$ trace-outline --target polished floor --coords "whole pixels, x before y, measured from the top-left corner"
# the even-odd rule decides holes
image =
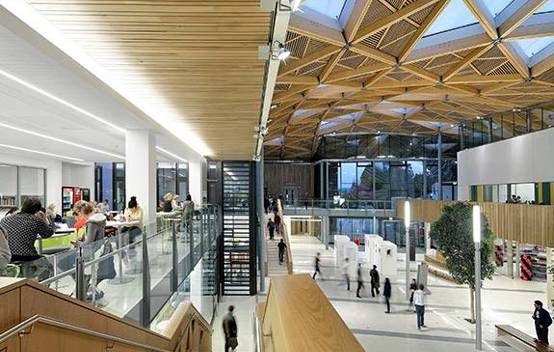
[[[467,287],[460,286],[429,276],[429,287],[431,294],[428,298],[425,319],[426,329],[418,330],[416,326],[416,316],[409,308],[405,297],[404,284],[404,263],[402,254],[398,254],[398,275],[392,280],[393,286],[391,302],[391,314],[384,314],[385,307],[382,297],[372,297],[369,288],[369,269],[365,264],[364,254],[360,252],[359,261],[364,267],[366,289],[362,291],[362,298],[356,298],[356,284],[353,279],[351,291],[347,291],[340,269],[336,267],[334,249],[325,250],[324,246],[317,239],[310,237],[293,237],[291,246],[294,260],[294,269],[296,273],[312,273],[314,256],[318,252],[322,253],[322,272],[325,280],[316,280],[335,308],[355,335],[366,351],[408,352],[412,351],[437,352],[441,351],[458,352],[474,350],[474,326],[465,320],[469,315],[469,291]],[[505,352],[510,351],[529,351],[522,346],[516,349],[496,337],[495,324],[509,324],[534,337],[534,326],[531,316],[533,309],[533,301],[539,299],[546,302],[546,284],[539,282],[528,282],[510,279],[502,275],[495,275],[493,280],[485,281],[483,293],[483,349],[487,351]],[[239,346],[236,351],[254,351],[252,337],[252,318],[256,301],[265,299],[263,292],[256,297],[225,297],[219,307],[214,326],[214,351],[223,351],[223,337],[221,331],[221,318],[227,304],[235,304],[239,326]],[[415,277],[417,264],[412,262],[411,271]]]

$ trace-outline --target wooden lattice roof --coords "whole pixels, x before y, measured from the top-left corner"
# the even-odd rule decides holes
[[[336,28],[323,24],[309,11],[292,15],[285,45],[291,52],[291,57],[281,66],[273,100],[265,152],[268,158],[309,158],[316,152],[319,136],[333,132],[363,131],[368,132],[435,133],[440,126],[454,126],[490,114],[552,101],[554,96],[554,42],[528,59],[513,42],[522,39],[554,36],[554,12],[536,13],[547,0],[514,0],[493,19],[481,0],[463,0],[479,22],[436,34],[424,36],[434,21],[447,7],[449,0],[349,0],[351,10],[349,14],[342,13]]]

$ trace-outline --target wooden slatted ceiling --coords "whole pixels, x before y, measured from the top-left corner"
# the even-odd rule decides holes
[[[258,46],[267,44],[270,26],[270,13],[260,11],[260,0],[204,0],[200,1],[178,0],[102,0],[27,0],[31,5],[66,35],[78,44],[94,59],[124,82],[128,89],[142,100],[153,104],[159,112],[174,115],[186,122],[213,152],[212,159],[251,159],[255,149],[254,128],[258,123],[265,62],[257,58]]]
[[[527,67],[527,61],[514,50],[512,41],[524,38],[551,36],[554,18],[532,12],[546,0],[527,0],[510,21],[504,22],[505,32],[490,29],[490,15],[482,14],[479,6],[470,6],[479,23],[424,38],[425,32],[448,5],[449,0],[355,0],[354,8],[364,13],[353,13],[346,23],[345,34],[297,14],[292,15],[286,45],[292,52],[291,57],[281,68],[273,100],[266,151],[266,158],[309,159],[316,153],[318,136],[334,132],[387,132],[431,134],[436,132],[438,126],[428,122],[440,122],[442,129],[457,135],[457,124],[472,122],[476,117],[551,101],[554,97],[554,51],[540,60],[541,64],[531,68]],[[322,128],[321,121],[334,122]],[[474,4],[473,0],[465,0],[468,6]],[[541,30],[535,25],[541,21]],[[502,39],[499,44],[497,31]]]

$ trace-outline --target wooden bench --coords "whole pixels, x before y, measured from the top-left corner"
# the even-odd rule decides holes
[[[515,328],[510,325],[495,325],[497,330],[497,334],[499,337],[508,336],[524,344],[533,348],[537,351],[542,352],[547,352],[554,351],[554,348],[551,347],[538,342],[534,338],[519,330]]]

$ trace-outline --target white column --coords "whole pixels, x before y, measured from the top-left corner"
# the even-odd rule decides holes
[[[202,204],[203,197],[207,196],[206,188],[207,168],[207,164],[205,159],[199,159],[193,160],[189,160],[189,192],[192,198],[196,205]]]
[[[137,196],[137,200],[143,211],[144,221],[144,225],[154,224],[156,220],[156,208],[157,204],[156,193],[156,159],[155,136],[150,130],[127,130],[125,143],[126,147],[125,173],[126,177],[126,197],[127,201],[133,196]]]
[[[424,231],[425,237],[424,235],[425,241],[425,252],[426,256],[428,254],[430,249],[431,249],[431,239],[430,235],[431,229],[431,223],[427,222],[425,222],[424,225]]]
[[[552,302],[554,298],[554,275],[551,274],[549,270],[547,270],[546,287],[547,285],[547,296],[546,301],[548,308],[549,312],[550,311],[554,308]],[[545,250],[547,258],[547,268],[550,268],[554,263],[554,248],[545,248]]]

